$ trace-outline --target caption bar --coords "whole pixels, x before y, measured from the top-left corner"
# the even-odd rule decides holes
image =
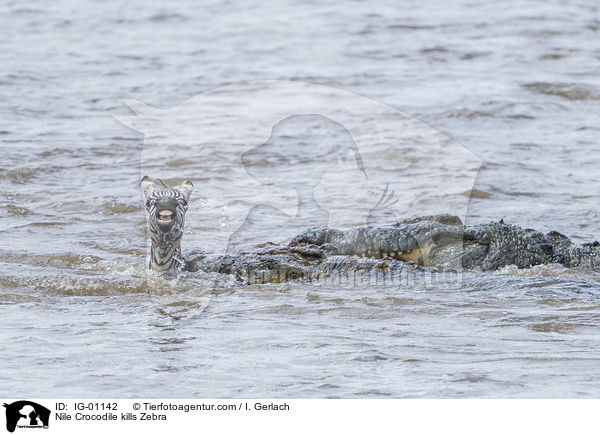
[[[278,434],[291,432],[344,433],[397,433],[400,428],[406,433],[456,433],[465,434],[547,433],[584,433],[587,428],[594,427],[600,400],[429,400],[344,400],[300,399],[278,400],[230,399],[200,399],[196,400],[166,399],[101,400],[89,399],[0,399],[4,406],[1,420],[8,433],[22,434],[35,433],[52,434],[104,434],[108,431],[161,434],[166,430],[173,433],[188,433],[191,429],[205,432]]]

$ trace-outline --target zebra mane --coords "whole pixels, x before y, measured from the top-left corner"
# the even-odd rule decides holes
[[[193,184],[189,180],[185,180],[181,185],[175,186],[171,186],[165,181],[161,179],[155,179],[148,176],[144,176],[141,181],[141,184],[144,195],[147,200],[156,190],[166,190],[174,192],[178,192],[182,194],[187,201],[193,190]]]

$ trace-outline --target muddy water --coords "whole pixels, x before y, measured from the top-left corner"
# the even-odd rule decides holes
[[[338,227],[439,211],[455,212],[471,224],[499,219],[545,231],[556,229],[583,243],[600,235],[599,131],[600,87],[600,19],[595,2],[463,2],[449,8],[441,3],[315,4],[270,6],[260,2],[163,5],[159,2],[94,4],[64,1],[52,4],[9,2],[0,10],[0,142],[0,310],[2,322],[0,382],[7,396],[26,397],[596,397],[599,385],[599,277],[595,272],[549,266],[442,277],[407,266],[408,281],[392,284],[366,280],[361,285],[292,283],[244,286],[200,273],[165,281],[145,274],[146,230],[139,181],[143,171],[172,180],[192,179],[195,185],[183,247],[222,252],[254,206],[270,205],[261,225],[243,233],[243,244],[284,239],[285,230],[295,231],[308,223],[298,209]],[[342,155],[303,148],[299,117],[270,132],[285,100],[301,106],[317,94],[323,113],[343,126],[327,125],[313,136],[327,147],[352,137],[364,162],[366,175],[360,171],[355,152]],[[119,122],[135,114],[122,101],[132,99],[166,110],[159,116],[140,110],[143,125]],[[271,139],[285,140],[277,156],[267,148],[245,164],[242,155]],[[369,214],[389,183],[398,202],[373,216]],[[343,117],[362,104],[375,104],[374,116]],[[344,106],[341,91],[363,96]],[[311,91],[290,93],[298,82],[307,83]],[[210,102],[204,112],[197,103]]]

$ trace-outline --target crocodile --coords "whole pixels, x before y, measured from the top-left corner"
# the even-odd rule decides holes
[[[440,271],[460,272],[466,270],[492,271],[511,265],[521,268],[556,263],[568,268],[579,267],[600,271],[600,242],[576,245],[566,236],[555,231],[547,233],[522,228],[501,221],[471,226],[464,225],[459,217],[449,214],[442,214],[405,219],[385,226],[363,226],[343,230],[328,228],[311,228],[294,237],[285,245],[266,243],[251,250],[220,254],[213,254],[196,250],[182,256],[180,247],[188,201],[194,186],[189,180],[173,188],[163,181],[146,177],[142,178],[151,244],[148,267],[157,272],[200,271],[231,275],[248,282],[278,282],[301,279],[310,280],[338,273],[384,271],[398,270],[408,264]]]
[[[512,264],[521,269],[543,264],[559,264],[567,268],[579,267],[600,271],[600,243],[596,241],[577,246],[566,236],[556,231],[551,231],[545,234],[532,229],[525,229],[502,221],[465,227],[459,217],[448,214],[435,215],[406,219],[388,226],[365,226],[342,230],[326,228],[322,229],[310,229],[292,239],[289,246],[323,246],[339,255],[355,255],[372,258],[391,258],[402,261],[411,261],[423,266],[444,270],[460,271],[465,270],[493,271]]]

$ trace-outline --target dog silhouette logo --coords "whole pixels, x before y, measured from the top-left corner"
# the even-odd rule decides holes
[[[24,400],[2,405],[6,408],[6,427],[9,432],[14,432],[16,428],[48,428],[50,415],[51,411],[45,407],[34,402]]]

